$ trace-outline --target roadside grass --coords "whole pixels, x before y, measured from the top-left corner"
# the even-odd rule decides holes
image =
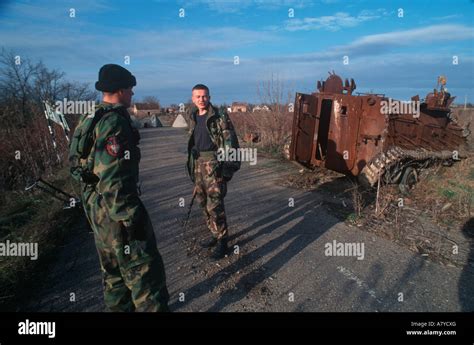
[[[470,171],[469,175],[469,179],[472,181],[474,181],[474,168],[471,168]]]
[[[473,239],[466,237],[462,230],[474,215],[474,180],[472,173],[474,166],[474,156],[473,154],[449,167],[440,164],[428,169],[421,174],[421,179],[406,196],[400,194],[396,186],[384,186],[380,192],[380,203],[382,212],[375,214],[373,205],[363,211],[366,218],[364,226],[368,230],[391,239],[430,259],[444,264],[462,267],[470,260],[470,250],[473,244]],[[402,201],[401,207],[398,205]]]
[[[326,169],[318,168],[313,170],[295,169],[279,183],[285,186],[326,194],[325,205],[328,211],[346,224],[388,239],[434,261],[448,265],[462,267],[472,260],[470,251],[474,244],[474,239],[466,237],[462,230],[474,216],[474,152],[467,157],[449,167],[439,164],[423,171],[420,175],[420,180],[407,195],[402,195],[397,185],[382,185],[379,192],[378,209],[376,210],[377,188],[367,189],[354,183],[351,179],[334,176],[334,172]]]
[[[283,148],[286,138],[291,134],[292,114],[285,111],[272,111],[266,112],[259,111],[250,113],[231,113],[230,116],[237,134],[241,138],[239,139],[241,147],[257,147],[259,152],[273,158],[280,159],[283,157]],[[249,140],[245,142],[244,138],[249,138],[254,136],[258,138],[255,143]]]
[[[55,199],[48,194],[37,190],[33,191],[9,191],[2,194],[0,202],[0,242],[4,243],[8,240],[15,243],[38,243],[38,260],[32,260],[28,257],[14,256],[2,256],[0,260],[0,311],[15,311],[19,302],[30,294],[31,290],[38,286],[48,264],[54,259],[57,248],[62,242],[67,231],[75,224],[82,213],[82,208],[78,207],[68,210],[63,210],[63,202]],[[78,195],[72,181],[69,177],[67,168],[63,168],[54,176],[47,179],[52,184],[72,194]]]
[[[430,173],[430,178],[423,181],[421,185],[416,187],[413,194],[420,204],[424,202],[431,211],[433,218],[439,222],[452,224],[465,222],[469,218],[473,216],[474,206],[474,154],[471,155],[450,167],[439,167],[437,170]]]

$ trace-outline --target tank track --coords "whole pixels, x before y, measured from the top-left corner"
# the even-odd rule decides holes
[[[378,154],[371,159],[362,170],[358,177],[359,181],[363,184],[373,187],[377,183],[379,176],[382,178],[386,172],[391,170],[391,168],[399,164],[403,167],[413,162],[424,162],[428,160],[447,160],[453,158],[453,151],[441,151],[435,152],[422,149],[412,150],[406,149],[396,146],[392,146],[387,150]],[[404,162],[408,162],[405,165]]]

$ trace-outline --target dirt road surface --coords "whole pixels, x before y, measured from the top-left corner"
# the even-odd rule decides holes
[[[165,128],[143,129],[141,145],[142,152],[141,173],[143,200],[152,218],[160,251],[164,259],[171,298],[170,306],[173,311],[345,311],[474,311],[474,274],[469,265],[462,267],[448,267],[437,264],[396,244],[356,227],[350,227],[332,215],[327,208],[339,202],[335,196],[315,190],[311,192],[283,187],[279,182],[294,166],[260,157],[254,167],[245,162],[229,185],[226,203],[232,251],[228,257],[216,263],[207,258],[207,250],[200,248],[196,242],[210,235],[205,227],[200,208],[195,204],[188,228],[185,232],[182,224],[192,192],[192,185],[184,169],[187,136],[183,129]],[[21,309],[28,311],[104,311],[101,277],[92,234],[84,230],[83,224],[78,224],[70,233],[64,246],[59,249],[57,259],[35,290],[24,299],[30,301]],[[335,241],[339,243],[358,243],[364,245],[364,256],[327,256],[324,249]],[[180,207],[180,198],[185,198],[185,207]]]

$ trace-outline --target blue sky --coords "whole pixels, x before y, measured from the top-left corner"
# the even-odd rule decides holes
[[[343,78],[354,78],[358,86],[356,91],[384,93],[397,99],[408,99],[416,93],[423,97],[435,86],[438,74],[447,76],[449,90],[462,103],[466,95],[474,103],[474,0],[449,1],[423,0],[402,1],[284,0],[270,0],[120,1],[83,0],[79,1],[3,1],[0,5],[0,46],[33,60],[42,60],[49,67],[65,71],[67,79],[90,83],[93,88],[99,68],[105,63],[119,63],[133,72],[139,82],[134,90],[137,99],[150,95],[156,96],[164,104],[186,102],[190,97],[190,90],[195,83],[204,83],[210,87],[212,99],[215,103],[238,101],[258,102],[257,85],[273,75],[280,79],[287,90],[310,93],[314,91],[317,80],[326,78],[332,69]],[[349,64],[343,65],[343,56],[349,56]],[[124,63],[124,56],[130,56],[130,65]],[[239,56],[240,64],[234,65],[234,56]],[[75,18],[70,17],[70,8],[75,9]],[[453,65],[453,56],[458,56],[458,65]],[[294,10],[294,17],[289,17],[290,8]],[[403,9],[403,17],[398,17],[399,9]],[[184,9],[184,17],[180,17],[180,9]]]

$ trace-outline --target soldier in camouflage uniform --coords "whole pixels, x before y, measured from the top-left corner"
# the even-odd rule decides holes
[[[139,142],[139,133],[131,124],[131,120],[127,110],[131,103],[132,87],[136,85],[135,77],[127,70],[121,66],[109,64],[102,67],[99,73],[99,80],[96,84],[96,89],[103,92],[103,104],[99,105],[95,113],[96,123],[91,128],[93,141],[88,155],[79,161],[79,165],[72,169],[73,176],[81,181],[83,204],[87,218],[93,230],[103,276],[105,305],[112,311],[168,311],[168,293],[163,262],[157,248],[153,228],[148,214],[140,199],[137,186],[139,173],[140,150],[137,146]],[[71,142],[70,161],[77,157],[77,143],[86,130],[83,122],[89,121],[86,116],[78,125]]]
[[[224,108],[218,109],[210,103],[209,89],[205,85],[199,84],[192,89],[192,100],[195,106],[188,110],[187,116],[189,125],[188,159],[187,164],[188,173],[195,186],[196,198],[203,209],[207,225],[212,235],[211,239],[200,243],[205,248],[215,247],[211,257],[216,260],[223,258],[226,254],[228,249],[227,242],[228,230],[224,205],[224,199],[227,189],[227,183],[240,167],[240,161],[232,161],[218,160],[218,152],[231,148],[235,149],[239,148],[238,140],[229,117]]]

